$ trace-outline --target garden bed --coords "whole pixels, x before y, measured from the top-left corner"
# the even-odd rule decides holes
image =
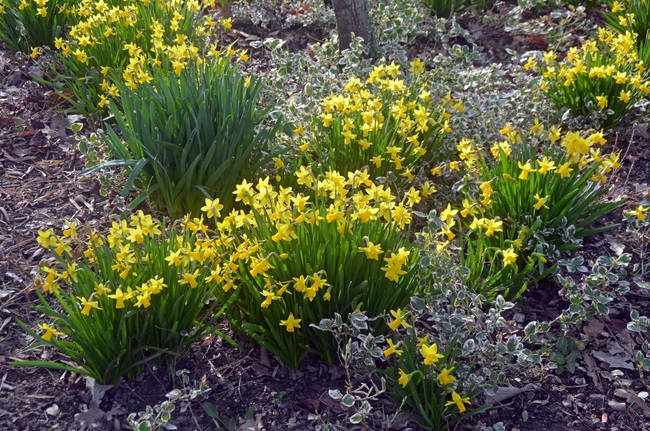
[[[128,429],[127,416],[172,399],[175,405],[171,422],[180,430],[231,429],[235,430],[390,429],[421,429],[387,393],[372,395],[369,388],[382,386],[378,375],[369,375],[356,363],[328,363],[311,353],[294,369],[229,326],[225,316],[219,321],[220,329],[238,344],[238,349],[213,333],[201,338],[173,364],[175,372],[146,362],[135,379],[122,379],[118,387],[96,385],[77,373],[53,369],[12,366],[13,361],[28,360],[69,361],[59,350],[48,347],[25,351],[34,341],[17,322],[35,329],[44,317],[32,308],[40,303],[34,281],[50,253],[37,243],[37,231],[61,227],[64,220],[76,219],[98,230],[109,228],[114,217],[127,213],[126,202],[119,194],[127,176],[108,178],[103,174],[80,175],[91,156],[79,150],[80,132],[73,132],[74,124],[83,123],[82,135],[89,137],[98,123],[79,115],[60,112],[72,106],[34,76],[42,77],[46,63],[3,49],[0,53],[0,291],[0,430],[107,430]],[[563,333],[553,326],[556,344],[542,347],[525,344],[536,352],[543,351],[544,361],[518,371],[513,361],[493,407],[460,423],[456,429],[492,430],[649,430],[648,375],[640,369],[634,355],[650,332],[639,335],[628,330],[631,309],[647,316],[650,311],[649,291],[637,282],[645,280],[630,269],[645,263],[638,239],[633,238],[618,209],[597,222],[601,225],[621,223],[618,228],[588,238],[579,252],[587,266],[604,255],[618,257],[630,253],[628,273],[621,278],[633,287],[607,304],[608,313],[580,319]],[[472,48],[457,60],[479,71],[496,64],[502,71],[504,100],[494,105],[506,106],[518,97],[510,95],[521,76],[511,71],[521,67],[529,51],[572,46],[590,33],[581,16],[561,7],[563,33],[535,31],[547,21],[533,11],[512,23],[512,4],[501,4],[482,21],[470,13],[461,16],[457,30],[447,25],[448,35],[420,34],[397,43],[411,59],[423,57],[429,69],[449,67],[444,62],[428,63],[446,50],[445,45]],[[238,5],[232,12],[234,28],[222,38],[239,50],[247,49],[253,58],[241,70],[269,78],[268,87],[297,88],[286,100],[307,93],[307,87],[340,89],[331,74],[315,77],[314,84],[280,77],[314,70],[309,58],[319,63],[318,56],[337,51],[326,39],[333,28],[332,15],[309,14],[310,1],[300,9],[285,1],[276,9],[260,3],[243,14],[246,6]],[[628,198],[627,212],[650,198],[650,132],[647,128],[647,115],[640,109],[627,117],[629,127],[608,134],[604,151],[621,150],[620,167],[606,179],[610,187],[602,201]],[[554,322],[569,306],[566,286],[550,278],[531,284],[491,335],[493,343],[523,336],[529,322]],[[474,84],[461,87],[464,77],[447,76],[455,97],[472,113],[472,101],[488,99],[500,91]],[[355,395],[355,408],[346,408],[333,394],[335,390]],[[373,409],[354,425],[350,420],[365,398]],[[290,54],[279,54],[266,36],[287,42]],[[299,111],[286,114],[288,122],[297,127],[308,115]],[[603,23],[597,8],[586,13],[587,23]],[[491,131],[473,130],[478,138],[483,133],[497,135],[501,125],[485,123]],[[431,199],[418,210],[445,209]],[[278,93],[262,91],[261,100],[267,102]],[[534,109],[529,114],[517,112],[513,117],[545,114]],[[439,183],[439,188],[451,194],[452,184]],[[289,75],[276,75],[276,67],[285,67]],[[207,391],[198,393],[202,378]],[[419,329],[432,330],[424,320]],[[334,60],[328,73],[338,68]],[[639,239],[647,247],[647,235]],[[318,102],[304,102],[313,108]],[[384,361],[378,368],[390,368]]]

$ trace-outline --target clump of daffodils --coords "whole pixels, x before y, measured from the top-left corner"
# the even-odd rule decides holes
[[[52,228],[38,232],[38,243],[53,253],[54,263],[41,266],[43,277],[38,284],[46,295],[39,294],[42,305],[37,309],[51,320],[37,325],[41,331],[37,333],[24,326],[27,331],[44,343],[59,349],[78,366],[65,368],[93,377],[99,382],[117,384],[121,376],[135,376],[142,363],[152,359],[170,358],[181,352],[206,331],[213,330],[216,303],[209,301],[217,286],[207,281],[211,272],[204,266],[205,256],[211,252],[192,232],[198,222],[188,220],[180,233],[175,225],[169,230],[141,211],[128,220],[114,221],[107,235],[86,228],[80,229],[74,221],[66,223],[60,236]],[[48,363],[25,363],[29,365],[53,366]],[[52,305],[58,303],[56,310]]]
[[[555,52],[551,51],[544,54],[543,63],[540,68],[532,57],[524,67],[538,69],[542,75],[542,87],[559,108],[568,108],[574,118],[580,117],[594,120],[596,127],[615,127],[622,118],[633,110],[636,103],[650,94],[648,62],[650,58],[650,49],[639,51],[636,46],[637,34],[632,31],[618,32],[605,28],[598,28],[598,39],[589,39],[580,47],[572,47],[561,61]]]
[[[28,53],[33,59],[44,52],[43,47],[53,47],[54,39],[66,29],[69,24],[75,22],[71,12],[75,4],[74,0],[4,0],[0,5],[0,40],[4,41],[6,47],[13,50]]]
[[[643,50],[648,37],[650,28],[650,3],[646,0],[616,0],[611,3],[611,9],[603,15],[609,27],[620,33],[625,33],[627,30],[638,34],[637,45],[640,50]]]
[[[89,96],[78,98],[83,101],[90,98],[94,103],[86,107],[90,110],[105,108],[108,103],[119,96],[119,84],[134,89],[153,80],[152,70],[159,68],[178,74],[191,63],[202,62],[204,57],[216,57],[227,54],[236,55],[236,51],[226,47],[222,49],[209,42],[211,37],[217,35],[219,30],[227,30],[231,28],[230,20],[215,21],[204,12],[207,6],[197,1],[128,0],[114,5],[110,2],[84,0],[71,11],[79,21],[70,30],[67,38],[62,37],[56,38],[55,45],[62,55],[67,72],[84,81],[84,87]],[[245,53],[239,53],[239,59],[247,60]]]
[[[414,190],[410,197],[400,199],[387,188],[372,181],[366,171],[354,171],[343,175],[332,169],[317,177],[309,168],[302,166],[294,175],[298,184],[297,189],[275,186],[266,178],[250,183],[244,180],[233,193],[240,207],[221,218],[219,202],[207,199],[203,209],[209,217],[214,216],[217,232],[208,241],[221,251],[218,256],[211,256],[211,277],[220,287],[224,301],[234,298],[229,317],[265,347],[292,366],[296,366],[310,349],[330,361],[336,354],[336,342],[329,334],[310,327],[337,314],[346,316],[359,307],[374,316],[406,304],[416,289],[417,254],[411,249],[406,233],[412,219],[411,210],[419,193]]]
[[[317,127],[313,144],[304,138],[300,148],[320,161],[327,161],[324,165],[343,172],[353,171],[367,166],[372,179],[392,172],[402,183],[411,182],[418,170],[441,157],[442,137],[450,129],[448,123],[452,111],[463,109],[460,101],[453,101],[450,96],[444,101],[436,103],[420,78],[424,68],[423,62],[418,59],[411,63],[411,75],[406,77],[395,63],[376,66],[366,79],[350,78],[341,94],[332,94],[320,102],[323,108],[317,119]]]
[[[594,229],[590,225],[619,206],[622,202],[598,202],[607,189],[605,184],[609,175],[619,167],[619,152],[603,154],[600,147],[607,142],[601,132],[568,132],[563,135],[555,126],[548,131],[537,120],[529,134],[505,126],[500,132],[504,139],[496,141],[489,150],[484,150],[468,140],[462,140],[458,145],[458,165],[465,169],[464,186],[460,189],[459,206],[448,205],[437,216],[439,223],[430,226],[423,235],[438,253],[449,253],[450,247],[460,245],[466,252],[461,254],[461,263],[469,269],[467,281],[488,298],[501,294],[511,301],[520,295],[532,275],[543,276],[551,273],[544,268],[548,259],[556,260],[560,252],[578,250],[583,238],[612,228],[612,225]]]

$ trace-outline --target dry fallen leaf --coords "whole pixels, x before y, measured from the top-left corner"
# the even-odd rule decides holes
[[[608,400],[608,406],[614,410],[617,411],[622,412],[627,410],[627,407],[625,402],[620,402],[612,400]]]
[[[597,359],[608,364],[610,367],[614,368],[631,370],[635,369],[631,362],[632,358],[627,355],[623,356],[616,355],[612,355],[604,352],[596,351],[592,351],[592,356]]]
[[[90,377],[86,377],[86,387],[90,390],[92,398],[91,404],[96,405],[94,406],[99,406],[106,392],[114,387],[113,385],[102,385],[98,383],[94,379]]]
[[[74,415],[75,421],[80,423],[86,426],[91,426],[99,424],[104,420],[106,413],[102,410],[92,405],[84,412],[78,413]]]
[[[518,395],[524,392],[539,389],[541,386],[537,384],[530,383],[521,388],[509,387],[498,387],[495,392],[489,391],[485,391],[486,399],[487,403],[499,403],[503,401]]]
[[[603,334],[605,326],[601,321],[597,320],[593,320],[583,326],[583,330],[584,334],[590,337],[597,337]]]
[[[582,357],[585,362],[587,369],[587,375],[591,378],[598,390],[603,390],[602,384],[600,380],[599,372],[600,370],[592,356],[583,353]]]
[[[650,407],[643,399],[639,397],[635,394],[621,388],[615,389],[614,395],[620,398],[626,399],[627,402],[630,403],[631,407],[638,408],[642,409],[646,414],[650,414]]]
[[[237,431],[261,431],[264,427],[262,421],[263,414],[256,414],[255,417],[248,419],[237,428]]]
[[[605,239],[609,244],[609,249],[613,251],[617,256],[620,256],[625,250],[625,246],[626,245],[621,242],[616,240],[613,236],[609,235],[605,235]]]

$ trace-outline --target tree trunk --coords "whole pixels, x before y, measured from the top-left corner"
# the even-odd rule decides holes
[[[370,20],[366,0],[332,0],[332,4],[336,18],[339,41],[339,50],[342,51],[350,46],[352,38],[352,33],[359,37],[363,38],[366,44],[372,45],[372,32],[370,26]]]

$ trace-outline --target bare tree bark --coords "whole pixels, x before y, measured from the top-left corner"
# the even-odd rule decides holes
[[[359,37],[362,37],[367,45],[372,45],[373,40],[368,10],[366,0],[332,0],[332,4],[336,18],[339,41],[339,51],[349,48],[352,38],[352,33]]]

